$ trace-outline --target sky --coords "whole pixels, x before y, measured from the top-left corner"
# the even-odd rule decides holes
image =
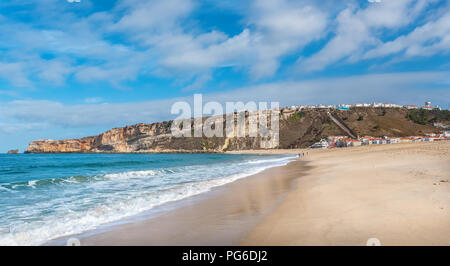
[[[217,1],[204,0],[1,0],[0,5],[0,153],[17,148],[23,151],[29,142],[38,139],[64,139],[95,135],[112,128],[144,122],[149,123],[176,118],[170,112],[172,103],[182,100],[190,101],[196,93],[202,94],[204,101],[279,101],[281,106],[299,105],[385,102],[422,105],[427,100],[446,109],[450,107],[450,1],[434,0],[346,0],[342,1],[328,0],[258,0]]]

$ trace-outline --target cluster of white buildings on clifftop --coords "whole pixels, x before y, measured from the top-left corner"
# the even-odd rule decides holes
[[[349,110],[352,108],[370,107],[375,108],[396,108],[417,109],[421,109],[430,110],[437,109],[441,110],[441,108],[437,105],[433,107],[429,101],[427,101],[424,106],[410,105],[412,104],[401,105],[390,103],[383,103],[375,102],[370,104],[366,103],[347,104],[327,105],[320,104],[314,105],[307,105],[293,106],[285,108],[285,109],[293,111],[305,109],[330,109]]]

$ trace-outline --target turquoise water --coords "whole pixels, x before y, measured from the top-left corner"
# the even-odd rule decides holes
[[[288,156],[241,155],[216,154],[21,154],[17,155],[0,155],[0,245],[38,245],[58,237],[79,233],[96,228],[101,225],[141,213],[168,202],[179,200],[208,191],[213,188],[256,173],[268,168],[287,164],[294,157]]]

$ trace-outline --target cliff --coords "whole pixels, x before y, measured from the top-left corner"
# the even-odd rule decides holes
[[[188,152],[220,152],[230,150],[260,149],[260,137],[250,137],[236,138],[216,137],[208,138],[204,137],[200,138],[188,137],[176,138],[172,136],[171,131],[172,121],[149,124],[140,124],[113,129],[95,136],[69,140],[38,140],[30,143],[25,153],[125,153]],[[436,122],[436,117],[429,117],[427,122],[418,123],[411,118],[411,112],[405,109],[383,108],[355,108],[349,111],[340,111],[334,110],[333,113],[358,135],[385,136],[401,136],[422,135],[426,133],[439,132],[439,128],[434,127],[431,122]],[[323,138],[333,135],[341,135],[345,134],[330,118],[327,114],[327,110],[312,109],[308,110],[286,109],[281,109],[280,118],[280,139],[278,148],[297,148],[306,147]]]

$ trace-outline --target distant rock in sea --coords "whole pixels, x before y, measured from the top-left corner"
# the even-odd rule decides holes
[[[13,150],[10,150],[6,153],[9,154],[18,154],[19,152],[19,150],[17,149]]]

